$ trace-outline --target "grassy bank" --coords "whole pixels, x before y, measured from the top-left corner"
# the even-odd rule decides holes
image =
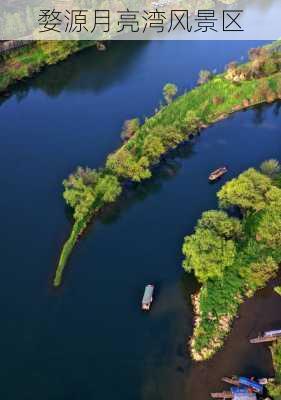
[[[274,383],[270,383],[267,387],[270,396],[275,400],[281,400],[281,341],[280,339],[276,342],[275,342],[271,348],[272,357],[273,361],[273,365],[275,370],[275,376]]]
[[[261,166],[261,172],[250,169],[224,185],[218,193],[220,207],[227,210],[235,208],[239,208],[242,218],[230,217],[226,211],[218,211],[214,210],[204,213],[198,223],[193,234],[186,237],[183,247],[183,252],[185,256],[184,267],[187,271],[193,271],[202,285],[199,292],[193,299],[195,314],[195,325],[193,334],[190,344],[193,358],[198,361],[205,360],[213,356],[218,349],[223,345],[224,339],[231,328],[231,324],[238,311],[238,307],[245,297],[250,297],[259,289],[265,286],[268,281],[276,275],[281,259],[281,190],[278,186],[278,181],[269,174],[270,166],[274,166],[277,175],[280,168],[276,161],[270,160]]]
[[[242,65],[230,64],[226,73],[215,76],[208,75],[208,79],[204,78],[204,83],[181,96],[167,105],[162,107],[141,126],[136,125],[135,131],[130,132],[130,136],[124,135],[128,140],[118,149],[107,158],[104,168],[100,171],[104,176],[115,177],[119,187],[118,192],[121,192],[122,183],[128,181],[140,182],[151,177],[152,167],[159,162],[164,154],[195,135],[203,128],[227,117],[234,112],[259,104],[281,98],[281,56],[279,52],[268,52],[262,49],[252,51],[250,63]],[[74,210],[74,221],[88,220],[106,204],[107,200],[98,205],[94,211],[88,198],[88,194],[95,196],[97,181],[92,181],[90,175],[98,172],[87,168],[71,175],[64,183],[64,197],[66,201]],[[68,257],[61,256],[59,264],[60,278]],[[110,192],[116,189],[109,184],[106,190]],[[114,201],[118,196],[115,192],[112,200],[109,195],[110,201]],[[74,237],[71,233],[71,243],[73,248],[74,242]],[[69,255],[64,246],[62,253]],[[76,238],[82,233],[84,225],[80,232],[76,234]],[[67,240],[66,249],[70,248]]]
[[[5,91],[13,84],[25,78],[27,78],[40,71],[44,66],[55,64],[65,59],[72,54],[85,48],[94,45],[96,42],[82,41],[38,41],[33,43],[31,42],[30,46],[25,47],[15,50],[8,54],[0,56],[0,93]]]

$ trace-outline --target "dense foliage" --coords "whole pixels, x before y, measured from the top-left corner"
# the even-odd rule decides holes
[[[254,48],[249,51],[249,62],[245,64],[240,65],[235,62],[229,63],[226,74],[226,79],[236,82],[240,82],[245,80],[254,79],[260,78],[265,76],[269,76],[279,71],[281,66],[281,56],[279,51],[274,51],[273,48],[268,47],[263,47],[259,48]]]
[[[139,126],[139,121],[135,119],[126,122],[124,126],[122,136],[126,140],[120,148],[108,156],[100,178],[105,182],[104,187],[111,191],[114,186],[113,194],[116,198],[120,189],[116,188],[118,181],[120,185],[127,181],[140,182],[151,177],[153,166],[159,162],[164,154],[195,135],[201,129],[217,121],[227,117],[231,113],[256,104],[274,99],[281,98],[281,72],[275,72],[271,75],[260,74],[256,79],[243,80],[238,84],[234,81],[227,79],[225,74],[214,76],[205,83],[173,100],[177,92],[176,86],[168,83],[164,88],[164,95],[168,104],[162,107],[151,117],[146,119],[143,125]],[[73,228],[75,232],[70,235],[71,243],[66,243],[67,251],[63,248],[59,263],[59,270],[62,271],[66,263],[71,248],[85,227],[86,221],[88,222],[99,207],[92,201],[96,194],[96,188],[80,187],[82,180],[77,178],[76,186],[71,187],[72,193],[68,193],[69,185],[65,183],[66,192],[64,196],[66,200],[74,209],[74,217],[76,222]],[[230,186],[221,195],[221,205],[234,204],[240,207],[240,195],[248,191],[254,185],[258,185],[260,190],[247,197],[243,196],[243,202],[246,206],[245,212],[261,208],[266,201],[265,196],[271,184],[271,178],[253,170],[245,175],[237,194]],[[222,276],[225,264],[230,264],[237,251],[237,245],[233,239],[224,237],[211,229],[208,232],[209,247],[215,245],[224,250],[211,253],[205,252],[206,261],[209,266],[210,276]],[[204,281],[204,273],[199,272],[199,264],[195,262],[200,251],[193,246],[192,267],[197,264],[196,273],[200,280]],[[267,55],[277,60],[276,51],[275,51]],[[270,85],[270,97],[268,92],[260,89]],[[201,229],[196,235],[201,236]],[[232,201],[236,196],[237,202]],[[223,245],[227,243],[227,250]]]
[[[203,213],[202,218],[199,220],[194,234],[186,237],[183,247],[183,251],[185,258],[183,265],[186,271],[190,271],[194,270],[195,275],[200,282],[205,282],[209,279],[216,278],[222,278],[224,269],[232,264],[235,258],[236,252],[236,246],[234,238],[240,236],[242,231],[240,221],[234,218],[229,217],[225,212],[216,210]]]
[[[269,384],[268,386],[268,390],[270,395],[275,400],[281,400],[281,341],[280,339],[274,343],[271,348],[273,363],[275,371],[275,377],[274,382]]]
[[[184,270],[193,271],[203,285],[194,301],[197,315],[194,333],[191,343],[193,357],[197,360],[202,360],[211,357],[222,344],[225,336],[244,296],[250,296],[258,289],[264,287],[268,280],[276,275],[281,258],[281,189],[276,186],[276,181],[252,168],[250,168],[236,178],[226,183],[218,193],[218,197],[220,206],[229,209],[233,207],[239,208],[241,219],[231,217],[224,211],[209,211],[204,213],[198,222],[194,233],[185,238],[183,246],[183,253],[185,257],[183,264]]]
[[[218,194],[219,203],[222,208],[227,208],[231,206],[237,206],[244,212],[258,211],[264,208],[266,204],[268,191],[272,188],[270,178],[252,168],[251,168],[237,178],[232,180],[225,185],[223,187]]]

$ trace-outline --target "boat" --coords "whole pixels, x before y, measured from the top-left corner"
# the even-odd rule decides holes
[[[229,391],[226,391],[222,392],[212,393],[210,394],[212,398],[219,399],[231,399],[233,398],[233,394]]]
[[[142,310],[149,311],[153,300],[154,285],[150,284],[145,287],[143,298],[142,301]]]
[[[281,330],[271,330],[273,331],[268,331],[263,333],[263,334],[258,336],[258,337],[250,339],[250,343],[260,343],[274,341],[281,337]]]
[[[234,376],[236,377],[230,377],[232,378],[227,377],[223,377],[222,380],[222,381],[231,385],[239,386],[240,385],[238,377]]]
[[[224,167],[221,167],[212,172],[209,176],[209,181],[212,182],[216,181],[217,180],[221,177],[228,172],[228,170],[226,166],[222,166]]]
[[[263,386],[255,381],[254,379],[250,379],[245,377],[239,377],[239,381],[240,385],[244,386],[250,389],[254,392],[259,394],[263,394],[263,390],[264,390]]]
[[[222,381],[234,386],[231,389],[232,393],[236,393],[234,387],[236,387],[236,389],[241,389],[241,391],[246,391],[245,387],[250,389],[253,392],[257,392],[255,393],[262,394],[263,392],[263,386],[261,385],[265,384],[258,381],[257,382],[254,378],[238,377],[234,376],[230,378],[228,377],[224,377],[223,376]]]

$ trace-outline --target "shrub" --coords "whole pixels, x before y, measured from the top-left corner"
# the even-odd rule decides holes
[[[211,71],[207,70],[201,70],[199,74],[198,83],[200,85],[201,85],[208,82],[211,78],[212,80],[213,75]]]
[[[175,96],[176,96],[178,89],[176,85],[171,83],[168,83],[164,86],[163,91],[163,95],[165,100],[167,104],[170,104]]]
[[[260,169],[262,173],[270,177],[270,178],[274,178],[279,174],[281,169],[279,161],[275,159],[270,159],[265,161],[260,165]]]
[[[125,141],[129,140],[135,133],[139,128],[140,126],[140,122],[138,118],[134,118],[134,119],[127,120],[124,122],[123,129],[121,133],[121,139]]]

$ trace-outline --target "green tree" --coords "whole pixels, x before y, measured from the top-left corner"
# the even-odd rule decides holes
[[[149,169],[149,161],[146,156],[142,156],[139,158],[137,158],[129,152],[129,150],[123,147],[116,152],[108,156],[106,163],[106,168],[118,176],[123,179],[129,179],[136,182],[140,182],[141,180],[146,179],[151,177],[151,173]]]
[[[143,148],[143,152],[148,159],[150,163],[154,163],[159,161],[159,157],[165,152],[165,148],[162,143],[160,137],[155,136],[151,135],[149,135],[145,138]]]
[[[203,213],[197,224],[196,229],[194,234],[186,237],[183,246],[183,251],[185,258],[183,265],[187,271],[193,270],[199,281],[204,282],[209,279],[218,278],[222,277],[224,269],[228,266],[232,264],[236,253],[236,246],[234,240],[242,237],[242,227],[240,222],[237,218],[229,217],[225,211],[211,210]]]
[[[166,150],[168,150],[174,148],[186,138],[187,138],[187,135],[180,129],[173,125],[159,125],[149,130],[150,135],[152,136],[156,136],[160,138],[161,142],[165,149]]]
[[[238,176],[238,178],[233,179],[225,184],[218,193],[219,203],[222,208],[227,208],[233,206],[237,206],[244,212],[259,211],[266,207],[266,195],[272,186],[271,179],[252,168],[251,168]]]
[[[200,125],[200,120],[197,114],[194,110],[188,110],[185,117],[185,123],[188,130],[192,132],[198,130],[198,129]]]
[[[98,171],[87,168],[78,167],[74,174],[71,174],[68,179],[63,182],[65,190],[63,195],[66,201],[74,210],[74,219],[80,221],[96,209],[100,209],[104,205],[115,200],[120,194],[122,189],[117,177],[107,174],[103,171]]]
[[[241,223],[239,219],[233,217],[229,217],[227,213],[223,211],[211,210],[203,213],[201,218],[198,222],[197,227],[199,229],[208,229],[212,231],[221,237],[227,239],[241,239],[243,231]]]
[[[195,275],[199,281],[203,283],[207,281],[208,279],[221,278],[226,267],[230,266],[233,263],[236,252],[236,247],[234,241],[230,240],[225,240],[210,229],[196,229],[195,233],[185,238],[183,246],[183,254],[185,255],[185,259],[183,263],[183,268],[190,273],[193,269]]]
[[[278,249],[281,245],[281,208],[277,209],[275,205],[272,205],[262,211],[262,215],[258,226],[257,233],[257,238],[263,242],[264,242],[266,246],[274,249]]]
[[[262,173],[272,178],[276,177],[280,172],[280,164],[278,160],[274,159],[270,159],[265,161],[260,165],[260,169]]]
[[[171,103],[173,99],[176,95],[178,91],[178,89],[176,85],[171,83],[168,83],[164,86],[163,91],[163,95],[165,100],[167,104],[169,104]]]
[[[249,275],[246,279],[248,290],[255,291],[261,288],[263,288],[268,281],[276,276],[278,269],[278,264],[273,258],[269,256],[260,260],[256,262],[251,263],[247,272],[245,273]]]

